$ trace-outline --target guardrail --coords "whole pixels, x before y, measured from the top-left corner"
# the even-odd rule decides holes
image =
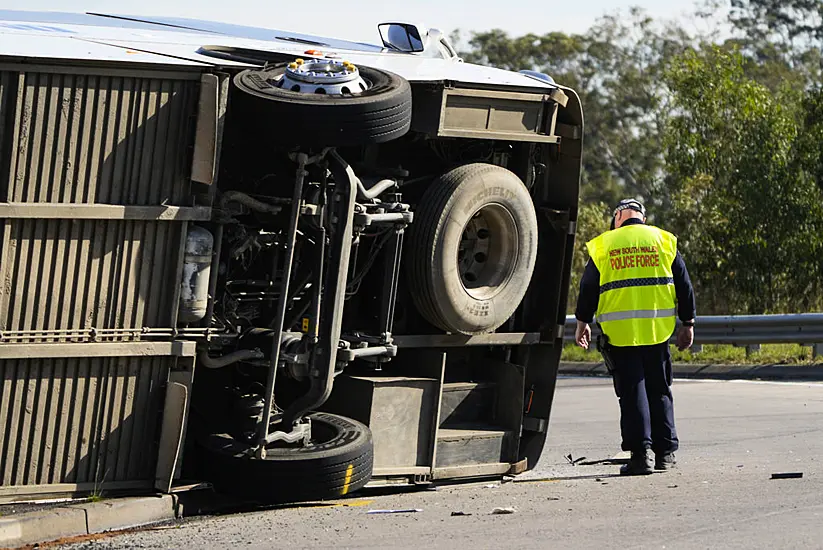
[[[757,351],[761,344],[771,344],[792,343],[814,348],[814,356],[823,355],[823,313],[803,314],[719,316],[698,316],[696,319],[694,352],[700,352],[703,344],[726,344],[746,348],[748,352]],[[566,342],[573,342],[576,323],[574,316],[567,316],[564,337]],[[592,324],[593,335],[599,332],[596,324]]]

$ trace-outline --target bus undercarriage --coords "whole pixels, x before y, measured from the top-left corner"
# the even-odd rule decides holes
[[[536,464],[546,436],[561,345],[579,183],[582,118],[576,96],[567,90],[504,89],[442,82],[409,82],[389,72],[322,60],[302,60],[237,71],[162,70],[119,66],[41,66],[8,63],[3,67],[0,112],[0,217],[4,217],[0,299],[0,365],[5,376],[4,475],[0,495],[68,493],[154,487],[169,492],[179,479],[206,480],[223,491],[271,501],[331,498],[373,483],[417,483],[518,473]],[[316,74],[357,73],[363,92],[343,91],[327,77],[299,80],[312,64]]]

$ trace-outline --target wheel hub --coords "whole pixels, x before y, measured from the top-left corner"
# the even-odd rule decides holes
[[[366,91],[369,87],[368,83],[363,79],[357,67],[348,61],[326,60],[308,60],[298,59],[294,62],[289,64],[284,73],[276,82],[275,87],[301,93],[333,95],[354,95]]]
[[[476,299],[484,300],[492,298],[509,278],[515,270],[519,250],[517,226],[510,212],[499,204],[489,204],[477,211],[465,226],[458,250],[458,268],[462,283],[467,292]]]

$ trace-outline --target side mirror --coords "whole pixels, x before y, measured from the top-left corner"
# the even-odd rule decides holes
[[[423,38],[420,31],[416,25],[405,23],[385,23],[378,26],[382,41],[385,47],[397,51],[412,53],[424,52],[425,48]]]

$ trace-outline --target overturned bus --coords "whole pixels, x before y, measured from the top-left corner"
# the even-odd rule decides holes
[[[515,73],[463,63],[439,32],[403,23],[381,25],[383,45],[369,45],[272,30],[184,19],[6,11],[0,13],[0,362],[2,401],[0,412],[0,501],[107,492],[174,491],[194,481],[211,482],[217,490],[268,501],[333,498],[372,484],[415,484],[516,474],[536,465],[546,438],[561,348],[578,201],[583,121],[578,96],[542,73]]]

